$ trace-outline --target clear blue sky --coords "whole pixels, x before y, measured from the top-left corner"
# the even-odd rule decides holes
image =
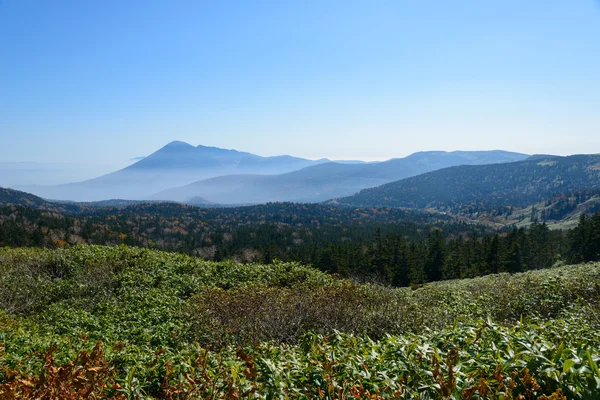
[[[597,0],[488,0],[299,1],[0,0],[0,161],[116,163],[152,152],[172,140],[250,151],[262,155],[290,154],[307,157],[378,159],[403,156],[418,150],[503,149],[526,152],[563,154],[600,152],[600,9]]]

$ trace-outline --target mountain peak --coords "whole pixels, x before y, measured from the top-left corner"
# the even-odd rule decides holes
[[[182,141],[172,141],[163,147],[163,148],[180,149],[194,148],[194,146]]]

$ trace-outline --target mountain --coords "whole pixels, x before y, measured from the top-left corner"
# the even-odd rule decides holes
[[[19,205],[37,208],[43,207],[48,205],[50,203],[37,196],[27,193],[15,190],[4,188],[0,188],[0,206],[15,205]]]
[[[553,197],[578,196],[583,200],[588,199],[590,194],[600,191],[600,155],[575,155],[566,157],[550,156],[538,156],[522,161],[510,163],[486,165],[466,165],[447,168],[364,190],[353,196],[337,199],[333,203],[350,206],[377,207],[402,207],[420,209],[433,209],[445,212],[473,214],[495,208],[499,212],[511,212],[511,207],[526,207]]]
[[[181,187],[166,190],[153,195],[152,199],[188,202],[192,198],[198,196],[213,202],[225,204],[258,203],[278,201],[319,202],[356,193],[362,189],[381,185],[390,182],[447,167],[464,164],[483,164],[509,162],[526,159],[528,155],[495,150],[493,151],[458,151],[450,152],[434,151],[414,153],[404,158],[399,158],[377,163],[349,163],[328,162],[285,174],[271,176],[259,175],[233,175],[218,177],[200,181]]]
[[[15,206],[23,206],[28,208],[45,212],[68,214],[75,214],[88,213],[93,214],[101,212],[105,209],[117,210],[135,206],[141,206],[146,207],[153,206],[176,207],[180,206],[183,208],[189,207],[186,205],[169,202],[142,200],[144,201],[115,199],[92,202],[52,201],[48,201],[32,194],[16,190],[0,187],[0,208]],[[210,208],[217,208],[222,206],[212,203],[198,197],[191,202],[195,207]]]
[[[103,176],[82,182],[53,186],[20,187],[44,198],[80,201],[93,201],[117,198],[138,200],[147,198],[152,194],[170,187],[183,185],[200,180],[230,174],[280,174],[323,163],[329,160],[311,160],[287,156],[263,157],[249,153],[204,146],[195,146],[175,140],[154,153],[123,169]]]
[[[32,194],[16,190],[0,187],[0,208],[10,206],[22,206],[43,211],[62,213],[72,212],[78,210],[80,207],[74,204],[62,203],[64,204],[50,202]]]

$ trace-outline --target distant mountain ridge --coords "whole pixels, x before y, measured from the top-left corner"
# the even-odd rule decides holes
[[[46,187],[21,187],[23,189],[45,198],[80,201],[96,201],[117,198],[121,199],[142,200],[157,192],[168,188],[218,176],[233,174],[279,174],[330,161],[325,159],[319,160],[311,160],[289,156],[263,157],[249,153],[204,146],[195,146],[179,141],[173,141],[152,154],[121,170],[96,178],[82,182]]]
[[[0,206],[15,205],[21,205],[36,208],[45,206],[49,203],[43,199],[37,196],[24,192],[0,187]]]
[[[120,209],[133,206],[146,205],[158,205],[174,202],[166,202],[146,200],[134,200],[112,199],[93,202],[53,201],[49,201],[29,193],[12,189],[0,187],[0,207],[13,206],[22,206],[37,210],[43,211],[63,213],[78,213],[103,208]],[[210,203],[201,198],[194,198],[194,205],[198,207],[219,207],[219,205]]]
[[[549,156],[535,156],[520,162],[485,165],[462,165],[443,169],[364,190],[352,196],[336,199],[332,203],[350,206],[373,207],[399,207],[421,209],[434,209],[441,211],[475,213],[479,210],[506,207],[524,207],[555,196],[571,193],[600,190],[600,155],[574,155],[569,157]]]
[[[517,161],[526,159],[529,155],[498,150],[490,151],[456,151],[452,152],[434,151],[414,153],[404,158],[398,158],[376,163],[351,164],[332,162],[323,163],[284,174],[269,176],[252,174],[223,176],[200,181],[181,187],[166,190],[153,195],[152,199],[187,202],[192,198],[198,196],[213,202],[225,204],[238,203],[263,203],[277,201],[308,202],[320,202],[333,198],[351,195],[363,189],[447,167],[465,164],[476,165]]]
[[[53,203],[32,194],[21,191],[0,187],[0,207],[13,206],[22,206],[43,211],[63,213],[68,212],[72,212],[78,209],[78,206],[72,203]]]
[[[323,162],[330,161],[325,159],[315,161],[286,155],[269,157],[264,157],[241,151],[199,145],[195,147],[187,143],[179,141],[175,141],[168,144],[158,151],[125,169],[134,170],[157,168],[162,169],[186,169],[190,168],[201,169],[220,167],[225,167],[237,170],[255,169],[268,171],[269,167],[297,169]]]

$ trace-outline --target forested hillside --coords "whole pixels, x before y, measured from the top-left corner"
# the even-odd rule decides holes
[[[509,226],[527,227],[536,221],[543,221],[552,229],[570,229],[578,224],[581,215],[591,215],[600,210],[600,190],[593,190],[560,194],[525,207],[505,206],[485,209],[477,208],[460,209],[455,216],[465,221],[474,221],[496,227]],[[453,215],[452,211],[445,215]]]
[[[124,208],[129,206],[150,203],[155,204],[164,203],[159,201],[142,201],[113,199],[94,202],[79,202],[65,201],[47,200],[26,192],[0,187],[0,207],[13,206],[24,206],[32,209],[69,214],[70,215],[84,213],[103,208]],[[202,203],[202,199],[197,199],[198,203]]]
[[[377,228],[385,234],[394,234],[408,239],[421,240],[426,239],[430,230],[443,228],[450,235],[481,236],[487,228],[452,222],[447,218],[395,209],[347,209],[329,206],[282,203],[248,207],[220,209],[204,209],[171,203],[159,204],[145,204],[121,208],[90,208],[75,214],[63,214],[13,206],[0,209],[0,245],[58,247],[79,243],[112,245],[125,244],[183,252],[212,260],[231,259],[243,262],[258,261],[271,262],[274,258],[318,262],[326,269],[332,267],[325,261],[328,244],[343,244],[358,254],[370,243]],[[358,258],[353,262],[360,263],[362,259]]]
[[[569,232],[550,230],[545,223],[533,222],[528,229],[514,227],[498,231],[482,225],[457,222],[444,215],[416,212],[393,208],[355,209],[313,204],[276,203],[258,206],[220,209],[204,209],[172,203],[143,204],[119,208],[85,208],[77,213],[63,214],[19,206],[0,208],[0,246],[18,246],[63,247],[77,244],[128,245],[161,249],[189,254],[216,261],[229,259],[239,262],[259,262],[270,263],[274,260],[296,261],[315,266],[321,270],[362,279],[371,279],[400,286],[443,279],[471,277],[500,272],[515,272],[549,267],[558,262],[576,262],[597,260],[599,251],[600,213],[590,218],[580,218],[576,229]]]
[[[353,196],[339,199],[332,203],[344,205],[367,207],[399,207],[421,209],[432,209],[457,215],[465,214],[473,215],[479,212],[487,213],[491,210],[501,210],[498,212],[510,212],[512,207],[522,208],[558,196],[570,196],[581,192],[586,193],[600,191],[600,155],[577,155],[566,157],[536,157],[532,159],[513,163],[471,166],[466,165],[448,168],[387,184],[376,188],[366,189]]]
[[[30,207],[30,208],[50,211],[63,212],[72,211],[77,208],[69,204],[61,204],[49,202],[37,196],[24,192],[0,187],[0,207],[4,206],[13,205]]]

